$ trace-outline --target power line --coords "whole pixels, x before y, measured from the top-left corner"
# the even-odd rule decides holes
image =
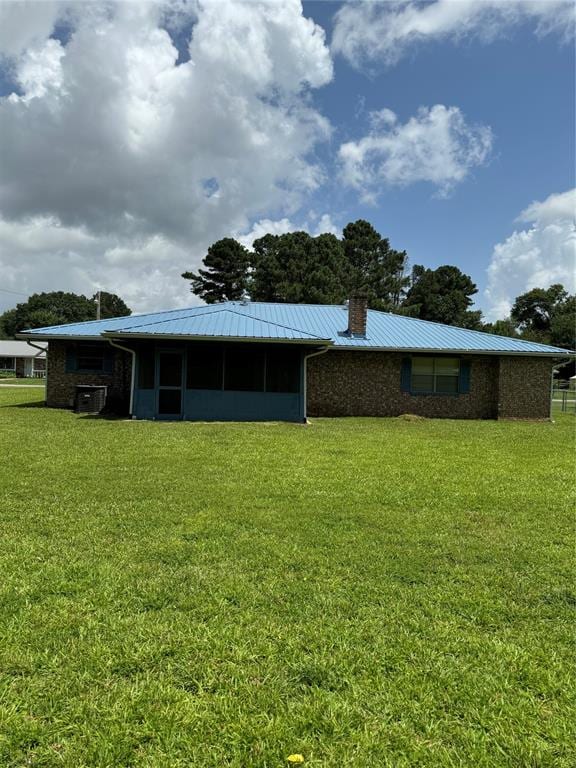
[[[0,287],[0,292],[5,293],[22,296],[27,296],[30,294],[10,290],[6,289],[1,289]]]

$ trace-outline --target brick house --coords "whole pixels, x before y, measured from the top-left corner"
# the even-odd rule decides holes
[[[45,341],[36,347],[32,346],[23,341],[10,341],[0,340],[0,372],[20,378],[24,377],[41,378],[45,377],[46,365],[46,351],[47,345]]]
[[[307,416],[393,416],[408,413],[429,417],[486,419],[505,418],[549,419],[552,366],[572,354],[560,348],[448,326],[367,309],[365,299],[353,298],[345,306],[276,304],[239,301],[143,315],[27,330],[20,337],[48,341],[47,405],[55,407],[72,407],[77,385],[106,385],[109,408],[141,419],[230,420],[280,420],[303,422]]]

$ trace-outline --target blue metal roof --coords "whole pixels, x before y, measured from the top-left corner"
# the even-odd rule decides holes
[[[208,338],[224,338],[262,340],[282,340],[316,342],[325,343],[330,340],[308,332],[264,320],[224,307],[217,308],[211,307],[211,311],[195,312],[182,317],[142,322],[145,318],[140,317],[140,324],[121,331],[112,331],[107,334],[113,337],[120,333],[123,337],[148,335],[172,337],[176,336]]]
[[[373,310],[368,311],[366,338],[352,337],[345,334],[348,323],[347,307],[340,305],[312,305],[248,302],[225,302],[220,304],[200,306],[149,314],[34,329],[22,332],[22,337],[43,338],[98,338],[104,333],[109,337],[118,338],[143,337],[245,339],[322,344],[331,343],[335,348],[364,350],[377,349],[415,351],[466,352],[563,356],[570,354],[567,350],[547,345],[484,333]]]

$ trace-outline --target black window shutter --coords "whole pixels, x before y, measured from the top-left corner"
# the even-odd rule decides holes
[[[459,385],[459,393],[464,394],[469,393],[470,389],[471,367],[471,362],[468,360],[460,360]]]
[[[401,373],[401,391],[406,392],[411,392],[411,376],[412,362],[411,358],[403,358],[402,362]]]
[[[69,344],[66,348],[66,360],[65,369],[67,373],[74,372],[77,370],[77,365],[76,344]]]

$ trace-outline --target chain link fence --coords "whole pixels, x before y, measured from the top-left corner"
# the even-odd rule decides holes
[[[570,389],[552,388],[552,414],[559,413],[567,413],[576,414],[576,390]]]

